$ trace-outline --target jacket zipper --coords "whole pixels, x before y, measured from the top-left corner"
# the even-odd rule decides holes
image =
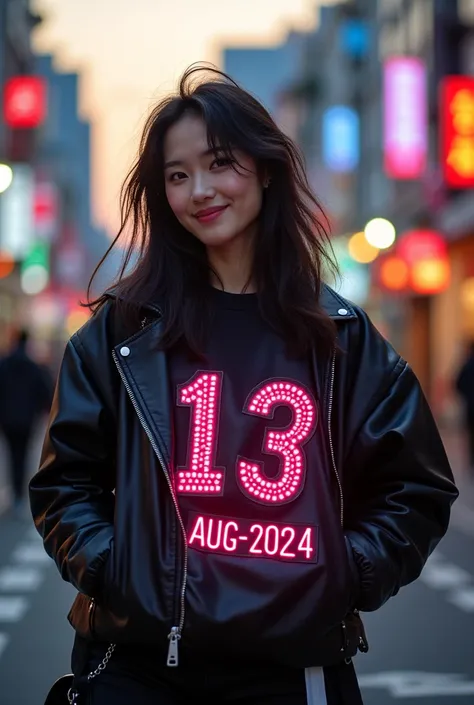
[[[172,667],[178,666],[178,644],[181,637],[185,619],[185,600],[188,572],[188,549],[186,531],[175,493],[173,487],[169,470],[164,458],[154,439],[149,426],[140,409],[133,392],[124,374],[117,357],[115,350],[112,351],[114,362],[140,422],[147,436],[163,470],[173,502],[176,514],[181,530],[184,542],[183,573],[183,578],[180,593],[180,607],[177,625],[172,627],[168,637],[169,643],[167,661],[167,666]]]
[[[344,498],[342,484],[337,468],[335,457],[332,435],[332,427],[331,423],[332,419],[333,400],[334,392],[335,368],[336,354],[334,350],[331,365],[328,406],[328,432],[331,458],[333,470],[337,479],[339,489],[340,501],[340,518],[341,528],[344,524]],[[354,614],[359,617],[362,633],[359,637],[359,650],[364,653],[368,651],[369,647],[363,623],[360,618],[359,611],[355,608]],[[341,652],[345,651],[348,644],[346,636],[347,634],[347,626],[344,619],[341,624],[343,635],[343,645]],[[351,658],[346,658],[345,662],[350,664]]]
[[[342,484],[336,465],[334,448],[332,436],[332,415],[334,390],[335,370],[336,354],[334,350],[333,352],[331,366],[329,391],[328,408],[328,433],[331,459],[332,465],[337,481],[339,490],[340,502],[340,521],[342,527],[344,524],[344,498]]]

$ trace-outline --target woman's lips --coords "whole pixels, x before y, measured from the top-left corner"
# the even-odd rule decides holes
[[[223,206],[221,207],[211,208],[200,211],[194,215],[200,223],[205,223],[212,222],[216,220],[224,211],[228,206]]]

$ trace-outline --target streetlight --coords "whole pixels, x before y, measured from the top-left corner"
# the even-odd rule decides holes
[[[365,237],[369,244],[379,249],[387,249],[391,247],[395,241],[396,237],[396,231],[394,225],[389,221],[383,218],[374,218],[367,223],[364,229]]]
[[[13,178],[13,172],[12,168],[8,165],[0,162],[0,193],[2,193],[8,189],[12,182]]]

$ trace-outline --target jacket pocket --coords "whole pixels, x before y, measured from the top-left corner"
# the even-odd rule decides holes
[[[352,592],[353,598],[351,608],[358,608],[361,596],[362,586],[360,573],[356,561],[351,543],[348,537],[345,536],[346,549],[348,561],[352,578],[353,589]]]
[[[89,641],[93,639],[94,635],[91,630],[91,627],[95,618],[95,602],[89,597],[81,593],[79,593],[76,597],[70,610],[67,617],[68,621],[79,636]],[[94,604],[94,614],[91,616],[91,604]]]

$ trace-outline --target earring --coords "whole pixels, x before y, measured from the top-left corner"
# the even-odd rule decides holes
[[[269,179],[266,179],[263,185],[263,186],[265,189],[269,186],[271,182],[271,178],[267,178]]]

